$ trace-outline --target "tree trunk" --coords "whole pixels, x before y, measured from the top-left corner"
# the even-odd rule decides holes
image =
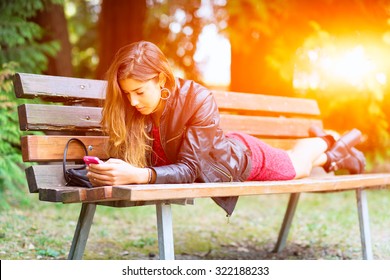
[[[67,27],[67,21],[65,17],[64,10],[62,5],[54,4],[48,1],[47,2],[44,10],[37,13],[33,20],[35,22],[45,29],[45,34],[41,41],[47,42],[55,40],[59,41],[60,45],[60,49],[55,57],[49,57],[48,64],[48,68],[45,74],[63,76],[72,76],[73,74],[72,68],[71,49],[71,45],[69,39],[69,35]]]
[[[146,0],[134,0],[130,1],[126,0],[118,0],[114,1],[106,0],[102,0],[101,13],[99,17],[98,34],[100,44],[98,49],[99,57],[99,64],[96,73],[96,78],[103,79],[106,72],[116,52],[122,47],[126,45],[143,39],[143,28],[146,15]]]

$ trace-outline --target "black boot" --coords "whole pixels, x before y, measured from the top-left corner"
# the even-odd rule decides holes
[[[361,142],[361,133],[358,129],[353,129],[347,133],[342,136],[336,142],[335,140],[332,146],[325,152],[327,156],[327,161],[323,167],[326,172],[335,171],[344,169],[349,171],[350,174],[358,174],[363,173],[366,165],[364,154],[355,148],[353,147],[357,144]],[[332,136],[326,134],[321,128],[315,127],[311,127],[309,130],[309,135],[323,138],[328,139]],[[327,141],[327,142],[329,146],[329,142]]]

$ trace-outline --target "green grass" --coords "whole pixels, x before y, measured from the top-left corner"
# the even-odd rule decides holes
[[[285,250],[278,254],[272,252],[288,200],[288,195],[272,195],[240,198],[233,216],[228,220],[223,211],[210,199],[195,199],[195,205],[183,206],[173,205],[173,216],[176,258],[181,259],[361,259],[361,247],[355,196],[355,192],[339,192],[340,193],[305,194],[301,196]],[[80,204],[68,204],[40,202],[35,194],[26,194],[30,199],[30,205],[3,211],[0,216],[0,259],[66,259],[69,250],[80,209]],[[130,208],[115,208],[98,206],[83,259],[158,259],[158,247],[155,211],[155,206],[146,206]],[[390,259],[390,189],[368,191],[368,198],[373,250],[375,259]]]

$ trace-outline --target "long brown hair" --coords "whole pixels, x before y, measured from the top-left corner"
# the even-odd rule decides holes
[[[165,76],[166,80],[164,87],[168,88],[172,91],[176,90],[175,79],[167,59],[161,51],[155,44],[145,41],[140,41],[123,47],[117,52],[112,63],[107,72],[106,77],[108,82],[106,92],[106,97],[103,108],[101,124],[105,132],[109,137],[108,153],[112,157],[123,159],[127,162],[138,167],[144,167],[148,165],[148,161],[145,155],[153,149],[148,143],[151,139],[146,130],[148,117],[141,114],[132,106],[126,96],[120,88],[119,81],[130,78],[138,81],[145,82],[157,76],[161,73]]]

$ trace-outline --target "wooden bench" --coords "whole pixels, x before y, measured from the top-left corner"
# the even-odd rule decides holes
[[[107,186],[90,189],[65,186],[61,162],[63,158],[64,146],[69,138],[74,137],[81,139],[88,148],[90,154],[104,159],[108,158],[103,148],[108,137],[102,135],[100,126],[101,108],[105,94],[106,81],[17,73],[14,78],[15,95],[20,98],[40,98],[40,104],[24,104],[19,106],[20,129],[26,131],[43,131],[46,135],[32,135],[21,137],[23,160],[27,162],[36,162],[40,164],[26,168],[26,174],[30,193],[39,193],[39,199],[43,201],[66,203],[81,203],[81,211],[68,258],[75,259],[82,258],[97,205],[120,207],[138,206],[148,204],[156,204],[159,252],[160,259],[174,259],[174,243],[172,227],[171,203],[191,204],[193,199],[226,196],[244,196],[274,194],[291,194],[284,219],[275,248],[278,253],[284,248],[291,223],[301,192],[322,192],[351,190],[356,192],[363,258],[373,259],[370,237],[368,210],[365,189],[370,187],[385,186],[390,183],[390,174],[371,174],[332,176],[328,174],[290,181],[209,183],[179,184]],[[286,149],[292,146],[297,139],[308,136],[308,128],[313,124],[322,126],[319,109],[316,100],[216,91],[214,95],[221,112],[221,125],[224,131],[242,131],[259,137],[272,145]],[[67,158],[74,161],[81,160],[84,151],[76,144],[71,144]]]

